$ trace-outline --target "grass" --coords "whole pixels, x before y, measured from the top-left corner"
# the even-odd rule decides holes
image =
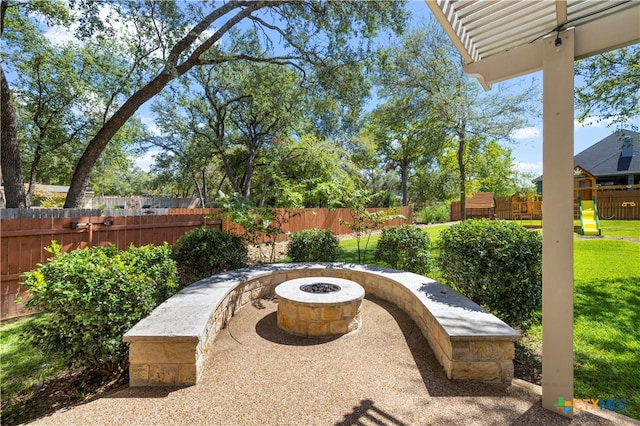
[[[600,220],[602,234],[603,236],[620,237],[625,237],[629,238],[640,239],[640,221],[609,220]]]
[[[638,310],[640,296],[640,243],[614,240],[575,240],[574,242],[574,331],[575,393],[577,398],[625,399],[627,403],[627,415],[640,420],[640,316]]]
[[[627,409],[621,413],[640,420],[640,338],[640,315],[637,308],[640,304],[640,246],[637,241],[640,237],[640,221],[602,220],[601,224],[604,236],[613,238],[582,237],[574,239],[574,374],[575,398],[592,399],[625,399]],[[341,241],[341,246],[345,251],[339,261],[357,262],[356,244],[354,240]],[[530,329],[524,339],[530,347],[541,347],[541,324]],[[447,225],[426,228],[431,237],[433,258],[438,258],[437,243],[440,233]],[[372,237],[366,255],[367,263],[371,264],[378,238]],[[429,276],[437,280],[441,279],[439,271],[435,268]],[[630,239],[635,241],[625,241],[618,238]]]
[[[41,383],[63,371],[65,367],[62,359],[57,353],[39,349],[31,344],[24,334],[32,326],[45,319],[43,315],[39,315],[0,324],[0,392],[2,396],[2,421],[20,414],[14,412],[16,404],[10,401],[18,395],[28,394],[37,383]]]

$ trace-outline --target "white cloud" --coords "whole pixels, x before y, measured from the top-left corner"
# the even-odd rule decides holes
[[[525,128],[518,129],[514,131],[511,135],[514,139],[519,140],[534,138],[540,135],[540,129],[536,127],[523,127]]]
[[[526,163],[528,162],[517,162],[517,161],[513,163],[515,167],[518,171],[526,173],[533,173],[537,175],[543,174],[542,173],[542,162]]]
[[[149,172],[151,167],[155,161],[155,155],[158,153],[154,151],[149,151],[135,159],[134,164],[135,166],[139,167],[146,172]]]
[[[577,121],[579,120],[574,120],[574,127],[577,130],[588,127],[608,127],[613,123],[614,119],[612,118],[604,118],[597,116],[591,116],[586,118],[583,122]]]

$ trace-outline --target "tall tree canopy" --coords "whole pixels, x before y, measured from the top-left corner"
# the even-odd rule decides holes
[[[100,156],[114,136],[142,105],[159,93],[172,81],[200,65],[217,66],[238,61],[276,64],[289,67],[302,76],[315,75],[320,86],[333,92],[333,100],[356,112],[362,97],[353,97],[353,76],[358,74],[366,60],[369,47],[365,41],[375,36],[380,29],[388,27],[401,32],[405,16],[402,2],[374,1],[360,2],[274,1],[187,2],[139,0],[114,2],[71,2],[76,5],[93,6],[92,11],[77,33],[86,40],[100,38],[108,39],[116,36],[125,40],[128,50],[123,60],[129,65],[126,72],[110,76],[120,90],[112,96],[114,102],[105,115],[105,122],[93,133],[76,165],[64,207],[79,207],[91,173]],[[257,55],[250,52],[228,50],[229,44],[224,43],[232,30],[240,32],[255,31],[269,48]],[[101,13],[108,15],[105,19],[97,20]]]
[[[531,90],[517,91],[512,89],[507,92],[505,87],[500,85],[489,93],[482,93],[479,84],[465,75],[462,70],[463,60],[454,48],[443,30],[433,21],[425,27],[411,31],[395,43],[391,44],[383,57],[382,94],[388,96],[400,96],[420,99],[421,108],[429,112],[431,118],[448,139],[457,145],[457,158],[462,218],[464,219],[467,177],[467,168],[470,160],[492,140],[503,141],[510,141],[512,133],[517,129],[524,126],[529,115],[528,102],[533,98]]]
[[[635,45],[626,48],[610,51],[579,61],[576,67],[576,74],[583,78],[585,84],[579,87],[576,92],[576,106],[579,112],[578,119],[582,121],[594,116],[609,121],[617,126],[630,125],[637,130],[638,126],[633,124],[633,119],[640,116],[640,45]]]

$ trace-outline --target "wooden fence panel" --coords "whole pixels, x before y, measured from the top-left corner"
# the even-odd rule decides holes
[[[603,220],[609,219],[622,220],[640,220],[640,187],[634,185],[631,189],[625,186],[615,187],[597,187],[597,191],[596,195],[599,218]],[[521,212],[522,218],[535,219],[542,219],[542,201],[541,197],[534,197],[525,201],[515,202],[509,197],[496,197],[496,217],[500,219],[512,220],[519,219],[514,217],[514,211]],[[450,214],[450,220],[455,221],[460,220],[460,204],[458,200],[451,203]],[[470,218],[469,209],[466,209]],[[577,209],[577,200],[575,203]]]
[[[90,215],[63,217],[44,217],[43,211],[32,210],[34,218],[26,218],[27,212],[18,213],[3,211],[0,221],[0,320],[8,319],[29,314],[21,303],[16,303],[16,299],[27,297],[26,290],[20,283],[22,274],[36,268],[39,263],[45,263],[50,255],[45,249],[55,239],[60,245],[63,252],[91,246],[105,246],[112,243],[120,249],[126,249],[131,243],[137,246],[149,244],[161,245],[165,240],[171,245],[186,232],[206,224],[221,230],[221,221],[208,219],[204,216],[210,213],[210,209],[202,209],[196,213],[192,210],[184,209],[186,214],[131,216],[98,216]],[[79,223],[76,228],[71,227],[73,222]],[[80,214],[88,212],[81,210]],[[105,225],[108,220],[111,224]]]
[[[105,211],[105,216],[100,216],[100,210],[36,210],[0,209],[0,320],[12,318],[29,314],[22,304],[16,303],[16,299],[27,297],[26,289],[19,284],[23,273],[35,269],[38,263],[45,263],[50,255],[45,249],[55,239],[60,245],[63,252],[91,246],[103,246],[113,244],[120,249],[125,249],[131,244],[138,246],[149,244],[160,245],[166,242],[173,244],[187,231],[204,225],[239,232],[227,219],[213,219],[209,217],[220,209],[163,209],[161,214],[149,214],[149,210],[123,210]],[[294,211],[290,222],[283,227],[284,233],[296,232],[306,229],[320,228],[329,229],[336,234],[344,234],[352,232],[340,223],[340,219],[352,221],[349,209],[299,209]],[[407,221],[397,220],[391,221],[386,225],[398,225],[412,222],[412,209],[409,205],[398,212],[406,217]],[[288,238],[285,233],[281,239]],[[74,221],[78,225],[72,228]]]
[[[610,190],[598,188],[597,195],[597,205],[599,217],[601,219],[632,220],[636,220],[640,219],[640,189],[630,190]]]
[[[496,218],[501,219],[508,220],[512,220],[512,208],[511,197],[495,197],[496,206],[495,211]]]

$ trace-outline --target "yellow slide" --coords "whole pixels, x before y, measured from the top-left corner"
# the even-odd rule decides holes
[[[595,200],[580,200],[580,212],[581,230],[581,234],[586,235],[601,235],[601,230],[598,216],[597,207]]]

